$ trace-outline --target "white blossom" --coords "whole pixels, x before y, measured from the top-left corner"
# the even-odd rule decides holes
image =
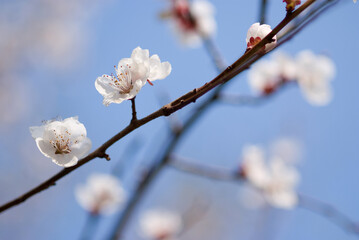
[[[149,210],[142,215],[139,222],[141,231],[144,236],[149,239],[160,240],[170,239],[171,238],[178,234],[182,227],[182,220],[180,216],[176,213],[161,209],[155,209],[153,210]]]
[[[332,98],[332,90],[330,82],[333,78],[335,74],[335,65],[331,59],[323,55],[314,55],[310,50],[306,50],[301,52],[297,55],[296,61],[297,71],[297,80],[302,92],[305,97],[311,104],[320,106],[328,104]]]
[[[270,25],[264,24],[260,25],[260,23],[256,23],[252,24],[247,33],[246,41],[247,45],[247,49],[251,49],[252,48],[268,35],[272,30]],[[274,48],[276,44],[277,39],[276,34],[273,38],[274,41],[270,43],[266,44],[264,50],[267,51],[268,51]]]
[[[250,86],[253,91],[262,94],[269,94],[273,92],[276,88],[280,81],[279,66],[276,62],[265,59],[260,61],[253,65],[248,73],[248,81]]]
[[[122,101],[134,98],[147,81],[151,84],[156,80],[163,79],[169,75],[171,71],[171,64],[168,62],[161,62],[159,56],[155,54],[150,57],[149,54],[149,50],[138,47],[133,50],[131,57],[120,60],[117,68],[115,68],[116,75],[103,75],[95,80],[95,86],[98,92],[104,97],[103,103],[106,107],[111,103],[121,103]]]
[[[126,193],[122,186],[121,182],[115,177],[111,175],[107,174],[101,174],[97,173],[91,175],[88,179],[86,185],[78,185],[75,190],[75,196],[80,205],[86,210],[94,214],[110,214],[116,212],[121,206],[124,202],[126,198]]]
[[[260,61],[253,65],[248,74],[248,79],[250,87],[256,92],[263,94],[269,94],[273,92],[278,86],[287,81],[294,80],[296,76],[296,68],[294,60],[286,54],[282,52],[276,52],[271,59],[265,59]]]
[[[43,125],[30,127],[30,131],[41,153],[47,157],[52,159],[53,162],[60,166],[69,167],[76,165],[79,159],[87,155],[91,148],[91,140],[85,135],[87,135],[85,126],[79,122],[77,117],[73,117],[60,121],[48,121]]]
[[[173,29],[175,33],[183,44],[194,47],[198,46],[202,41],[203,38],[207,38],[215,34],[217,26],[214,16],[215,12],[215,7],[211,3],[206,0],[196,0],[190,3],[186,0],[175,0],[173,4],[173,8],[171,12],[172,21]]]
[[[269,163],[265,162],[263,150],[257,146],[249,146],[244,149],[243,158],[243,167],[244,175],[251,184],[256,188],[262,191],[265,199],[268,203],[275,207],[289,209],[293,207],[297,204],[298,198],[294,189],[300,179],[296,169],[280,158],[275,156],[270,159]]]
[[[358,0],[353,0],[354,3],[358,2],[356,1]]]

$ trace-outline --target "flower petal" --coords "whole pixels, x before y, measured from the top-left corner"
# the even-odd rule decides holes
[[[159,56],[156,54],[154,55],[152,55],[150,59],[150,73],[148,79],[151,81],[160,80],[166,78],[170,73],[172,69],[171,65],[169,62],[165,62],[161,63]]]

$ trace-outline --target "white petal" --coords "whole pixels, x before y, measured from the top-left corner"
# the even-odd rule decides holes
[[[291,209],[297,205],[298,199],[297,195],[295,192],[289,191],[281,191],[273,193],[272,193],[265,195],[267,200],[272,206],[285,209]]]
[[[95,82],[95,87],[98,92],[103,96],[105,97],[105,96],[114,92],[116,90],[109,84],[113,82],[113,77],[108,75],[102,75],[102,76],[97,78]]]
[[[90,139],[86,137],[81,137],[81,136],[77,139],[78,143],[76,144],[74,144],[71,146],[72,154],[76,155],[79,159],[86,156],[90,151],[92,146],[92,143]]]
[[[51,158],[55,156],[55,150],[53,146],[47,141],[46,141],[41,138],[38,138],[35,140],[38,148],[43,155],[49,158]]]
[[[260,23],[255,23],[251,25],[247,33],[246,41],[247,43],[249,42],[251,37],[255,37],[253,38],[257,37],[259,29]]]
[[[142,49],[139,47],[138,47],[134,49],[131,55],[131,59],[132,59],[136,62],[138,63],[143,62],[145,62],[149,60],[149,50],[147,49]]]
[[[69,154],[58,154],[58,156],[57,157],[52,159],[53,162],[58,165],[66,168],[69,167],[71,167],[77,164],[78,160],[78,158],[72,154],[71,153]]]
[[[44,125],[40,126],[34,126],[29,128],[32,136],[34,139],[38,138],[42,138],[43,137],[44,129]]]
[[[148,79],[151,81],[160,80],[165,78],[170,74],[171,70],[172,70],[171,65],[169,62],[165,62],[161,63],[159,56],[156,54],[154,55],[152,55],[150,59],[150,73]]]

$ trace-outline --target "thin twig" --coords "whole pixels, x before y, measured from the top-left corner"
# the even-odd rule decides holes
[[[131,123],[133,123],[137,122],[137,114],[136,109],[135,98],[137,97],[133,97],[131,100],[131,102],[132,116]]]
[[[260,24],[262,24],[266,23],[266,19],[267,5],[267,0],[261,0],[260,8],[260,12],[259,17]]]
[[[355,222],[349,217],[340,211],[336,208],[329,204],[319,200],[313,198],[302,194],[298,194],[299,198],[299,207],[303,207],[301,208],[308,210],[321,216],[327,219],[328,219],[341,228],[345,230],[354,234],[359,235],[359,222]]]
[[[203,41],[204,41],[204,45],[206,49],[214,63],[216,67],[220,72],[226,69],[227,65],[223,57],[217,47],[212,38],[204,38]]]
[[[180,171],[202,177],[224,181],[234,181],[243,180],[243,176],[240,173],[240,171],[236,170],[235,171],[217,166],[212,166],[196,163],[188,159],[181,158],[177,157],[173,157],[170,162],[169,160],[168,166]]]

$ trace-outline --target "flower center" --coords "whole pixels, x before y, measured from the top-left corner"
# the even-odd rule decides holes
[[[190,30],[188,31],[195,30],[197,26],[196,20],[192,14],[191,14],[188,3],[187,1],[177,1],[175,4],[173,11],[175,16],[184,30]]]
[[[262,40],[260,37],[255,37],[257,38],[251,37],[248,43],[247,44],[247,48],[250,49],[252,48]]]
[[[112,73],[112,81],[110,84],[110,85],[118,90],[119,90],[120,94],[128,94],[133,88],[132,78],[130,70],[131,66],[128,65],[128,64],[124,66],[121,65],[117,70],[115,65],[116,74],[117,73],[115,77]]]
[[[71,144],[70,138],[71,134],[67,130],[63,133],[65,134],[58,134],[55,129],[53,130],[55,137],[55,139],[54,140],[50,140],[50,144],[54,147],[55,151],[55,154],[67,154],[71,152],[70,146]]]

